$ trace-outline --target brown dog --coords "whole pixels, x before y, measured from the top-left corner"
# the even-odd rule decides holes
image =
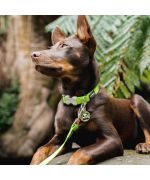
[[[112,157],[123,155],[123,147],[130,148],[136,148],[137,153],[150,153],[150,106],[140,95],[134,95],[132,100],[112,98],[107,95],[101,86],[99,93],[93,96],[87,104],[86,108],[89,113],[90,111],[90,119],[88,122],[84,122],[77,132],[70,138],[62,152],[62,153],[71,148],[73,142],[75,142],[82,147],[74,153],[67,164],[91,164],[105,160]],[[82,96],[90,92],[99,82],[99,75],[97,66],[93,56],[96,46],[96,42],[91,32],[85,16],[79,16],[77,23],[77,34],[67,38],[57,26],[52,35],[52,39],[53,45],[51,49],[32,53],[32,59],[35,64],[36,70],[43,74],[57,78],[60,78],[64,95],[77,96]],[[75,106],[73,105],[65,105],[62,100],[59,103],[55,119],[55,135],[48,143],[37,150],[33,157],[31,164],[38,164],[54,152],[63,142],[72,124],[77,117],[80,105]]]

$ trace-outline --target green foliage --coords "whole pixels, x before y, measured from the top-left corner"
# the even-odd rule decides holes
[[[13,120],[13,116],[16,111],[18,102],[19,102],[19,96],[18,98],[19,92],[19,84],[16,82],[12,82],[11,86],[8,88],[4,90],[6,91],[0,92],[0,132],[3,132],[4,131],[12,124]]]
[[[100,66],[101,76],[100,78],[101,82],[111,95],[118,97],[124,97],[128,98],[134,93],[136,88],[141,90],[141,82],[147,82],[147,85],[149,85],[150,79],[150,68],[149,70],[150,62],[150,16],[88,16],[88,21],[91,27],[92,32],[97,42],[97,48],[95,53],[95,57]],[[56,20],[52,23],[46,26],[46,31],[52,31],[58,24],[64,32],[68,35],[76,33],[76,16],[62,16]]]
[[[7,29],[7,25],[8,27],[7,22],[7,16],[0,16],[0,36],[4,34],[5,32],[6,34]]]

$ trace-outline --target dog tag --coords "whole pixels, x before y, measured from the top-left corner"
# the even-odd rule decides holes
[[[86,122],[90,119],[90,113],[88,111],[84,111],[84,113],[83,111],[80,117],[81,121]]]
[[[87,122],[90,118],[90,114],[86,109],[86,104],[83,104],[79,110],[78,114],[78,118],[83,122]]]

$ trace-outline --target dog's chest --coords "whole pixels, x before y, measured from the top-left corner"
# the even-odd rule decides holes
[[[77,120],[78,116],[79,107],[72,107],[64,106],[61,104],[59,104],[57,112],[55,118],[55,128],[60,130],[61,132],[65,131],[69,131],[70,128],[72,124],[75,120],[76,118]],[[80,129],[90,132],[94,132],[98,130],[98,126],[96,124],[95,120],[91,118],[89,120],[90,121],[84,122],[81,121],[81,125]],[[92,117],[92,112],[90,112],[91,117]]]

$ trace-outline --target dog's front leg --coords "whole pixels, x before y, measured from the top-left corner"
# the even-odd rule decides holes
[[[121,141],[119,137],[107,137],[109,138],[98,140],[100,141],[96,143],[85,147],[78,150],[72,155],[67,164],[72,165],[79,165],[92,164],[106,160],[106,159],[114,157],[123,155],[123,149]]]
[[[40,164],[40,162],[41,162],[49,156],[59,148],[62,143],[64,139],[63,137],[62,139],[63,136],[56,134],[55,134],[51,140],[46,144],[38,149],[34,155],[31,162],[31,165],[36,164]],[[62,150],[60,154],[64,152],[66,150],[66,146],[69,144],[67,144]]]

